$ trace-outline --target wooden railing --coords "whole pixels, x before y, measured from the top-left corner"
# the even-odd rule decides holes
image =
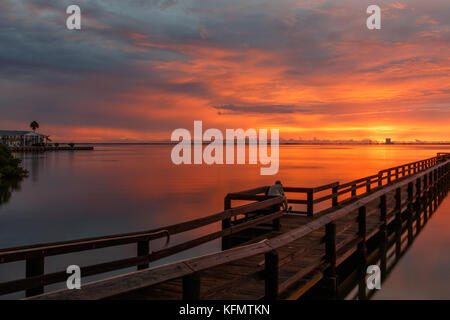
[[[428,169],[424,169],[383,187],[361,196],[355,201],[321,216],[300,227],[273,238],[264,240],[260,242],[161,266],[93,283],[86,284],[79,290],[64,290],[39,296],[35,299],[99,299],[115,297],[137,290],[150,287],[170,280],[182,278],[184,299],[200,299],[200,272],[224,264],[265,253],[264,271],[265,291],[264,296],[268,299],[274,299],[307,274],[304,269],[283,283],[279,284],[278,273],[280,267],[308,251],[302,250],[293,255],[279,259],[278,250],[322,228],[325,228],[325,236],[317,243],[311,243],[312,249],[323,244],[325,253],[318,262],[310,266],[309,271],[317,270],[328,278],[331,296],[336,294],[336,268],[349,254],[337,254],[346,246],[352,244],[358,254],[361,263],[358,268],[364,269],[366,260],[366,242],[370,235],[367,230],[367,217],[375,214],[379,215],[379,228],[374,231],[386,237],[387,226],[393,221],[400,231],[405,224],[403,218],[407,218],[406,226],[412,235],[413,219],[417,219],[416,228],[421,228],[420,211],[432,206],[437,207],[437,202],[442,200],[450,186],[450,157],[445,156]],[[357,229],[355,235],[341,243],[337,243],[337,236],[356,223]],[[387,194],[395,193],[395,205],[392,210],[388,203]],[[368,206],[377,203],[377,210],[369,212]],[[357,217],[340,223],[344,218],[348,219],[355,212]],[[407,198],[402,196],[406,187]]]
[[[292,187],[286,186],[284,190],[287,196],[289,204],[304,205],[305,210],[291,210],[291,213],[304,214],[310,216],[344,205],[360,196],[371,192],[404,178],[424,171],[434,166],[441,161],[450,158],[450,153],[438,153],[436,157],[431,158],[398,166],[380,171],[376,174],[345,183],[335,182],[325,185],[317,187],[307,188]],[[226,199],[230,200],[259,200],[264,199],[269,186],[262,187],[235,193],[231,193],[227,195]],[[290,196],[292,194],[303,195],[301,199],[295,199]],[[322,204],[320,211],[316,210],[319,204]]]
[[[84,276],[94,275],[136,266],[139,271],[149,267],[149,263],[198,246],[205,243],[236,233],[252,226],[271,221],[280,217],[284,213],[279,210],[273,211],[268,214],[259,214],[262,210],[281,206],[284,201],[284,197],[267,197],[262,201],[229,209],[212,215],[190,221],[148,231],[142,232],[84,239],[62,242],[42,244],[4,249],[0,249],[0,264],[10,263],[18,261],[25,261],[25,278],[8,282],[0,283],[0,295],[26,290],[26,297],[42,293],[45,286],[67,280],[66,270],[52,273],[45,273],[45,258],[60,255],[103,248],[137,244],[137,255],[133,257],[82,267],[81,271]],[[241,215],[246,215],[239,225],[229,227],[182,243],[167,247],[171,236],[196,229]],[[166,244],[164,248],[157,250],[150,251],[150,241],[166,238]]]

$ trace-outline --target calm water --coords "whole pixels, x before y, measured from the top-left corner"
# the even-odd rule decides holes
[[[66,152],[22,155],[23,164],[30,172],[30,177],[26,179],[8,196],[0,197],[4,201],[0,206],[0,248],[39,243],[145,230],[203,216],[223,210],[223,197],[228,193],[258,186],[271,184],[278,179],[288,186],[316,186],[335,181],[344,182],[376,173],[381,169],[434,156],[437,152],[450,150],[447,146],[280,146],[280,173],[275,176],[260,176],[258,167],[245,165],[225,166],[176,166],[171,163],[169,146],[144,146],[123,145],[119,146],[96,146],[95,151]],[[441,207],[384,285],[377,298],[450,298],[450,276],[445,271],[450,270],[450,205],[448,199]],[[109,254],[103,248],[104,253],[88,258],[75,257],[53,264],[50,258],[47,270],[58,270],[68,262],[82,265],[100,261]],[[23,267],[18,263],[7,267],[0,265],[0,281],[23,277]],[[217,241],[179,255],[178,258],[214,251],[220,247]],[[126,248],[121,251],[117,249],[106,249],[118,255],[124,253],[135,254],[134,248]],[[195,236],[191,233],[178,236],[174,242]],[[220,227],[215,225],[198,231],[202,233]]]

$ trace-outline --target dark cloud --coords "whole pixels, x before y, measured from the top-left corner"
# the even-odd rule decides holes
[[[245,113],[268,114],[280,114],[303,113],[308,113],[312,111],[312,110],[299,107],[291,105],[271,105],[249,106],[241,106],[230,104],[229,105],[213,106],[213,108],[218,110],[222,113],[223,111],[229,113],[241,114]]]

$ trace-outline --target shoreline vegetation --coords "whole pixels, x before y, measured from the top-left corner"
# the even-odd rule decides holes
[[[14,157],[9,147],[4,145],[0,145],[0,184],[1,184],[10,180],[16,180],[21,179],[28,176],[28,171],[24,169],[20,166],[21,160]]]
[[[14,157],[9,147],[4,145],[0,144],[0,206],[8,202],[11,198],[14,191],[19,191],[21,187],[21,183],[22,179],[28,176],[28,171],[24,169],[20,166],[21,160]]]

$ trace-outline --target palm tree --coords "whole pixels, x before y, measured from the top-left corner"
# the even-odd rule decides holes
[[[38,122],[34,121],[33,120],[30,124],[30,126],[35,133],[35,130],[39,128],[39,126]]]

